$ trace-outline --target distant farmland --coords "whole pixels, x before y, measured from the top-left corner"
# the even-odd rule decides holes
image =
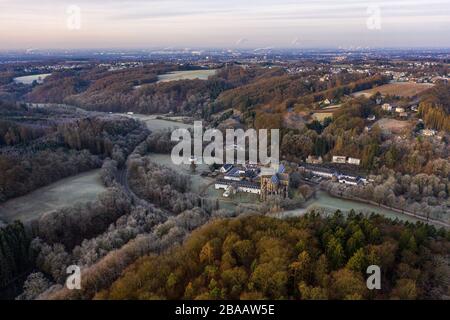
[[[407,82],[401,82],[397,83],[392,83],[373,88],[368,90],[361,91],[353,94],[354,97],[364,96],[369,97],[379,92],[383,95],[392,95],[402,97],[413,97],[434,86],[434,84],[423,83]]]

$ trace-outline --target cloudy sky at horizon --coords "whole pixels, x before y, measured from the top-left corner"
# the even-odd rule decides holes
[[[284,48],[337,47],[450,47],[450,0],[388,0],[384,1],[336,0],[135,0],[0,0],[0,49],[53,48],[97,48],[206,47],[280,47]],[[80,9],[80,24],[78,29],[76,14],[72,8]]]

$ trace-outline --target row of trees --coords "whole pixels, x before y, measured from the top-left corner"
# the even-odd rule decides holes
[[[450,183],[448,175],[445,178],[434,175],[421,174],[413,175],[406,175],[389,170],[382,170],[381,174],[369,177],[374,181],[367,185],[349,186],[331,182],[325,182],[324,185],[330,192],[336,195],[343,195],[349,197],[357,197],[393,207],[406,210],[424,216],[448,222],[450,221],[449,197]]]
[[[433,129],[441,131],[445,131],[450,132],[450,84],[440,84],[429,90],[423,95],[419,108],[419,114],[422,118],[427,126]]]

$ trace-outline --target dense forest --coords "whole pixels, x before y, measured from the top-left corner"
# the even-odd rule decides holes
[[[147,129],[143,125],[132,119],[124,117],[110,117],[98,114],[89,114],[70,109],[54,107],[46,108],[33,108],[12,104],[0,104],[0,113],[2,117],[0,124],[0,153],[0,202],[10,198],[22,195],[63,178],[101,166],[103,158],[110,157],[122,165],[130,152],[146,137]]]
[[[250,216],[233,219],[217,220],[195,231],[183,244],[160,255],[150,255],[140,259],[126,270],[122,277],[108,289],[97,294],[96,299],[352,299],[438,299],[450,295],[448,281],[450,274],[448,262],[450,246],[450,234],[443,230],[438,231],[431,227],[422,224],[410,225],[387,220],[379,216],[366,217],[360,214],[351,213],[347,219],[339,211],[326,219],[313,213],[300,218],[282,220],[261,216]],[[365,281],[367,265],[380,265],[382,272],[382,290],[368,291]]]
[[[0,226],[0,289],[9,285],[12,281],[18,277],[23,276],[24,273],[30,272],[33,265],[33,255],[30,249],[30,244],[31,240],[24,227],[20,222],[16,222],[3,227]]]
[[[206,116],[219,110],[210,107],[211,102],[222,92],[228,89],[245,84],[266,74],[268,76],[274,74],[273,70],[258,68],[250,68],[245,70],[239,67],[232,66],[221,69],[217,74],[206,81],[198,80],[184,80],[169,82],[157,82],[157,76],[168,72],[190,68],[186,66],[182,68],[164,64],[150,64],[142,67],[116,71],[109,71],[102,68],[95,68],[62,72],[56,73],[46,79],[43,85],[37,86],[24,98],[28,101],[44,103],[64,103],[81,107],[87,110],[122,112],[130,111],[146,114],[175,112],[179,114],[194,114],[200,116]]]

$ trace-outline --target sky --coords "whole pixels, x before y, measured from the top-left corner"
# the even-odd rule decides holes
[[[363,0],[80,0],[0,0],[0,50],[27,49],[59,49],[112,48],[201,48],[205,47],[242,48],[348,48],[367,47],[371,48],[392,47],[450,47],[450,0],[389,0],[383,1]]]

